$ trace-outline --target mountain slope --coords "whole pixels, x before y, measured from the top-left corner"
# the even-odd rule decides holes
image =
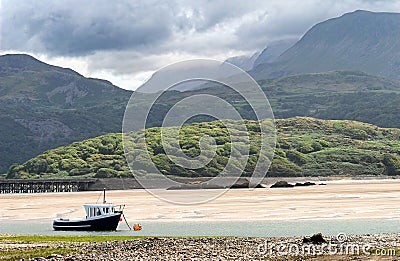
[[[28,55],[22,54],[0,56],[0,101],[11,103],[26,102],[39,102],[42,104],[59,108],[73,108],[85,106],[94,106],[109,100],[114,97],[116,98],[125,97],[129,92],[123,90],[113,85],[107,81],[98,79],[86,78],[71,69],[63,68],[46,64]]]
[[[268,176],[319,176],[342,175],[400,175],[400,129],[385,129],[359,122],[349,121],[328,121],[309,118],[293,118],[276,121],[277,131],[277,147]],[[31,178],[126,177],[132,176],[126,163],[120,134],[109,134],[48,151],[20,165],[12,166],[8,174],[8,178]],[[179,141],[185,154],[191,158],[200,155],[199,140],[204,134],[214,137],[217,145],[216,154],[210,162],[203,168],[190,170],[181,168],[173,163],[166,155],[160,143],[161,133],[160,128],[154,128],[130,134],[131,139],[135,140],[141,136],[146,135],[146,141],[151,158],[161,172],[167,175],[182,177],[208,177],[218,175],[225,166],[230,156],[230,138],[229,133],[220,122],[197,123],[183,126],[180,132]],[[258,157],[260,135],[257,122],[246,122],[251,142],[249,160],[243,175],[251,175]],[[136,157],[137,170],[139,175],[148,174],[146,168],[150,163],[134,147],[127,157]],[[235,127],[231,137],[238,137],[243,136],[243,130]],[[144,146],[133,142],[133,146]],[[267,120],[261,124],[271,124]]]
[[[235,65],[243,70],[247,71],[252,69],[252,68],[264,63],[270,63],[275,61],[278,57],[292,46],[298,41],[298,38],[288,38],[286,39],[278,40],[270,42],[262,51],[256,52],[250,56],[246,56],[246,55],[231,57],[225,61]]]
[[[345,14],[340,17],[327,20],[314,26],[293,46],[272,63],[267,63],[261,64],[254,68],[250,73],[258,79],[263,79],[272,78],[295,73],[303,73],[320,72],[336,70],[349,70],[366,72],[370,74],[399,79],[400,65],[400,14],[396,13],[377,13],[365,11],[356,11],[354,12]]]
[[[266,48],[259,54],[257,58],[254,62],[253,67],[255,67],[261,64],[266,63],[271,63],[273,62],[286,51],[295,44],[298,40],[298,38],[287,38],[289,39],[285,39],[274,41],[268,44]]]
[[[400,127],[400,82],[359,72],[330,72],[326,73],[318,73],[293,75],[272,80],[260,81],[260,84],[270,100],[276,118],[285,118],[297,116],[307,116],[325,119],[344,119],[353,120],[371,123],[383,127]]]
[[[254,63],[258,57],[260,53],[258,51],[250,56],[243,55],[241,56],[236,56],[228,58],[225,62],[231,63],[232,64],[240,68],[245,71],[249,70],[253,68]]]
[[[121,131],[123,113],[132,92],[120,89],[103,80],[85,78],[72,70],[48,65],[26,55],[0,56],[0,71],[4,73],[0,77],[0,145],[2,149],[0,156],[0,173],[5,173],[12,163],[21,163],[49,149],[99,135]],[[325,73],[294,75],[276,79],[258,81],[271,103],[276,118],[285,118],[297,116],[308,116],[326,119],[349,119],[372,123],[384,127],[400,127],[400,82],[359,72],[329,72]],[[204,93],[220,97],[234,105],[245,119],[255,119],[251,109],[242,97],[221,85],[220,87],[182,92],[170,91],[162,95],[155,105],[148,118],[147,123],[149,127],[160,126],[163,118],[168,109],[179,101],[189,96]],[[212,118],[200,117],[191,121],[212,121]],[[142,104],[133,104],[139,108]]]
[[[318,73],[293,75],[275,79],[258,81],[261,87],[268,98],[276,118],[287,118],[297,116],[307,116],[325,119],[346,119],[367,122],[383,127],[400,127],[400,81],[370,75],[360,72],[328,72],[326,73]],[[208,94],[222,98],[232,104],[245,119],[255,119],[250,106],[239,94],[226,87],[220,86],[215,86],[209,88],[183,92],[167,92],[160,96],[159,101],[156,105],[158,109],[149,115],[148,126],[161,126],[163,117],[172,106],[184,98],[193,95]],[[211,121],[203,117],[201,121]]]
[[[10,165],[15,162],[22,162],[46,150],[76,141],[106,133],[119,131],[121,127],[121,122],[126,102],[130,96],[131,92],[123,90],[104,80],[86,78],[70,69],[48,65],[28,55],[5,55],[0,57],[0,122],[0,146],[4,148],[0,154],[0,172],[5,172]]]
[[[73,75],[77,76],[81,76],[80,74],[68,68],[63,68],[55,66],[52,66],[43,62],[42,62],[31,56],[26,54],[7,54],[0,56],[0,77],[11,75],[22,72],[27,71],[36,72],[51,71],[64,73]]]

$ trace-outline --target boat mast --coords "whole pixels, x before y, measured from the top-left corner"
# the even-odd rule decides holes
[[[107,203],[106,202],[106,194],[105,193],[106,189],[104,187],[103,192],[103,204]]]

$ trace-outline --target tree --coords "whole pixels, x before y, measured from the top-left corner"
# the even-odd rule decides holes
[[[400,175],[400,157],[390,154],[385,154],[383,160],[383,164],[385,165],[386,169],[386,174],[389,175]]]

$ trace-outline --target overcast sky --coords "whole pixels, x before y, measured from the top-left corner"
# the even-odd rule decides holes
[[[28,53],[48,63],[71,68],[86,76],[106,79],[125,89],[135,89],[156,70],[171,63],[193,58],[211,58],[223,60],[232,56],[250,54],[263,49],[270,41],[301,36],[312,26],[321,21],[359,9],[375,11],[400,12],[400,0],[341,0],[294,0],[204,1],[194,0],[182,1],[122,0],[118,1],[100,0],[87,1],[79,0],[62,1],[0,0],[0,53]]]

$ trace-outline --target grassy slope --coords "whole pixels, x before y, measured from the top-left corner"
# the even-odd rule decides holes
[[[7,244],[33,244],[29,247],[21,248],[16,247],[7,249],[8,248],[0,248],[0,260],[17,260],[44,257],[48,257],[52,255],[63,255],[84,253],[85,250],[72,245],[70,246],[64,245],[69,243],[92,242],[104,242],[122,240],[132,240],[140,237],[126,236],[54,236],[32,235],[0,235],[0,243]],[[35,247],[35,244],[48,245],[45,247]]]
[[[328,121],[311,118],[290,118],[276,121],[278,135],[276,152],[268,176],[304,176],[355,175],[400,175],[400,130],[379,128],[369,124],[351,121]],[[120,134],[109,134],[48,151],[20,165],[13,166],[8,174],[8,178],[58,178],[81,177],[128,177],[132,176],[126,163]],[[144,135],[153,161],[160,171],[168,175],[189,177],[210,176],[215,176],[223,169],[230,155],[230,142],[227,130],[218,121],[206,123],[197,123],[184,126],[180,133],[180,144],[186,154],[192,157],[199,155],[198,141],[205,133],[215,138],[217,146],[217,153],[213,160],[205,167],[197,170],[185,170],[172,163],[165,154],[160,143],[160,128],[147,129],[146,134],[139,132],[130,134],[134,145],[128,156],[129,160],[135,160],[140,170],[137,174],[146,174],[145,170],[149,163],[141,158],[136,149],[145,145],[134,142]],[[247,122],[251,143],[249,162],[243,175],[250,175],[258,156],[259,133],[256,122]],[[236,129],[233,133],[234,137],[240,137],[246,132]]]
[[[54,243],[85,242],[103,242],[117,240],[126,240],[135,239],[141,237],[127,236],[70,236],[57,236],[35,235],[0,235],[0,242],[5,243],[49,243],[56,242]]]

